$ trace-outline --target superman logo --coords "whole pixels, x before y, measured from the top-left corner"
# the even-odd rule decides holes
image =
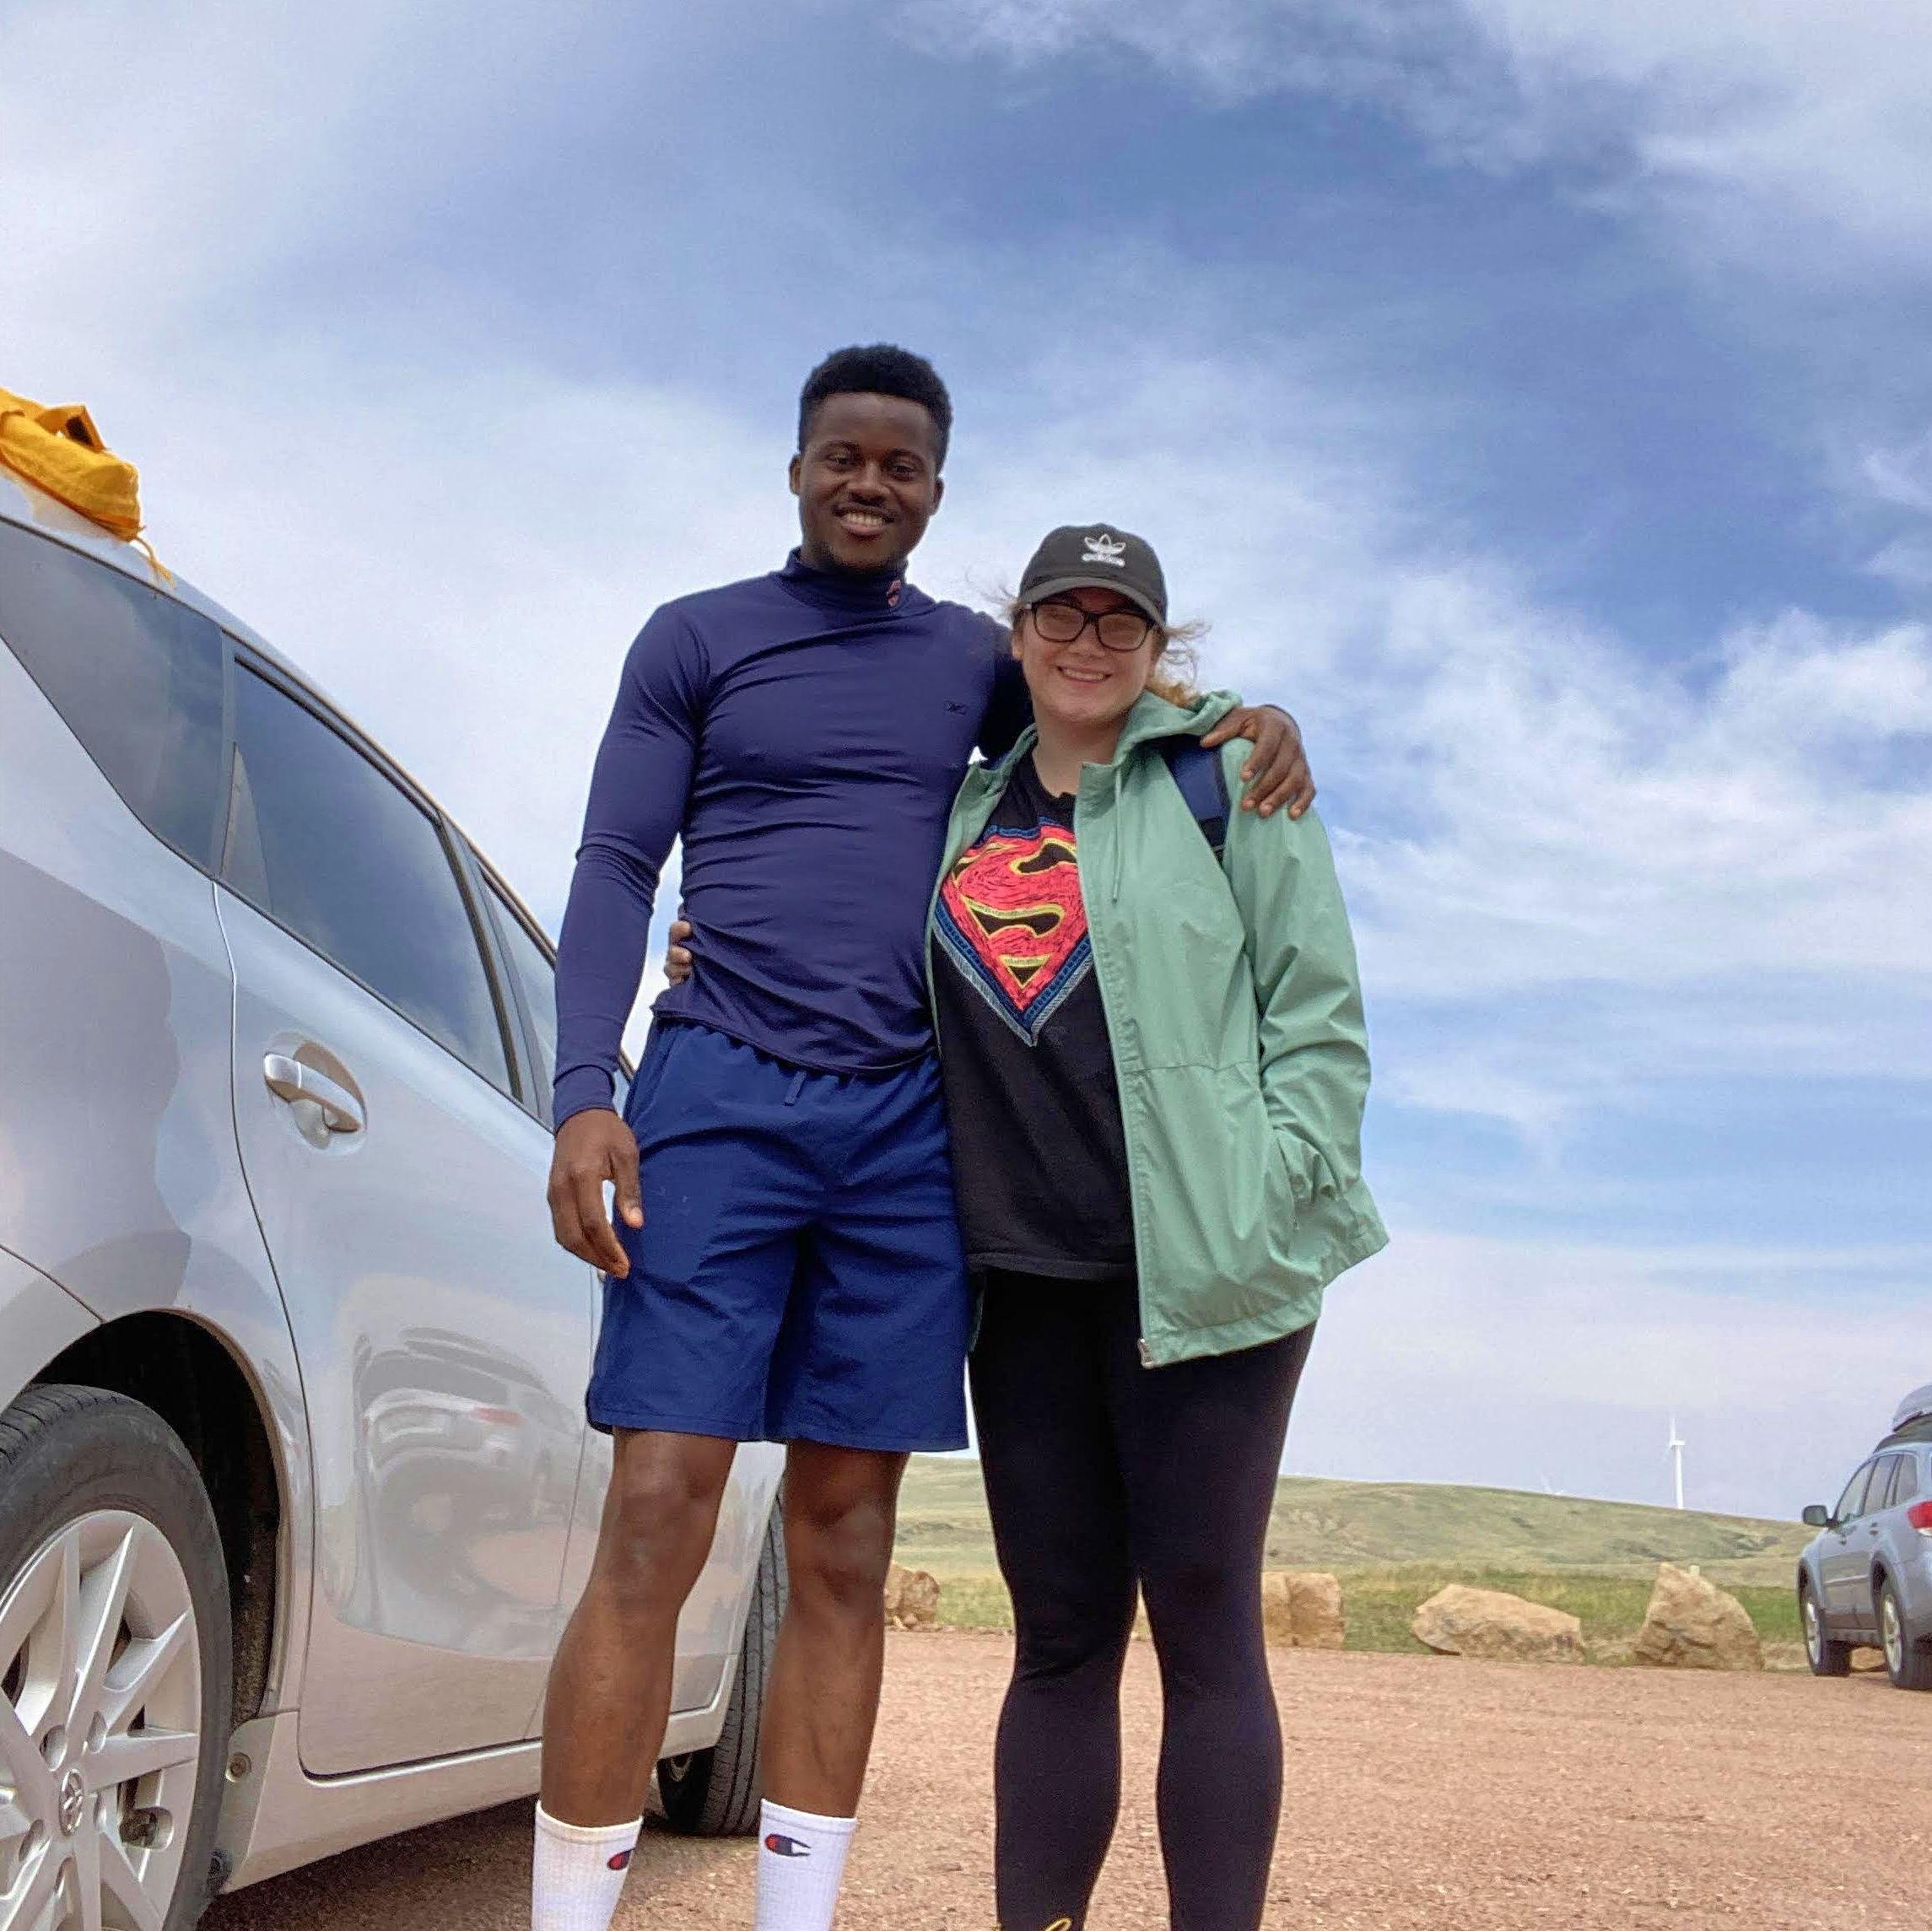
[[[1048,1020],[1091,968],[1091,952],[1073,833],[1061,825],[1044,824],[1023,832],[996,830],[954,863],[941,890],[936,935],[955,964],[1017,1035],[1033,1045]]]

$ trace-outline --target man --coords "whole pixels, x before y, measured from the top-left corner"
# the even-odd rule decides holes
[[[558,1240],[607,1273],[605,1313],[586,1405],[592,1424],[616,1433],[613,1473],[594,1570],[559,1651],[548,1687],[533,1887],[534,1931],[603,1931],[615,1907],[667,1713],[677,1618],[704,1561],[737,1442],[786,1442],[785,1530],[791,1588],[764,1715],[758,1931],[828,1931],[872,1735],[883,1656],[882,1594],[906,1454],[965,1445],[962,1371],[969,1310],[925,995],[924,924],[949,806],[973,750],[1003,751],[1022,725],[1024,697],[997,625],[905,584],[902,569],[940,504],[952,406],[925,360],[886,345],[834,353],[806,382],[790,483],[799,501],[802,543],[780,572],[675,601],[653,613],[633,647],[597,762],[558,959],[557,1143],[549,1195]],[[661,864],[681,833],[686,905],[704,938],[704,971],[664,996],[622,1119],[611,1106],[621,1032],[637,992]],[[1253,801],[1266,809],[1313,796],[1292,720],[1238,712],[1216,735],[1257,740]]]

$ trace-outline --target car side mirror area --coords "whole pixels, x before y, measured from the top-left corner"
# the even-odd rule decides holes
[[[1822,1529],[1831,1525],[1830,1512],[1825,1504],[1808,1505],[1803,1509],[1800,1518],[1804,1525],[1816,1529]]]

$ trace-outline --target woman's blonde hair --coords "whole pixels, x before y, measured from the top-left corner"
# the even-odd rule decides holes
[[[1203,622],[1195,621],[1182,624],[1156,624],[1157,645],[1154,666],[1146,688],[1157,696],[1185,709],[1199,702],[1202,694],[1194,681],[1201,675],[1196,645],[1209,627]],[[1003,594],[998,601],[998,614],[1007,628],[1010,639],[1029,607],[1016,595]]]

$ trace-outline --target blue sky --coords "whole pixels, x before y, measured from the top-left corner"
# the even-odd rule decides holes
[[[929,589],[970,596],[1007,582],[1049,523],[1107,515],[1157,540],[1180,607],[1209,620],[1208,672],[1304,720],[1359,930],[1378,1060],[1369,1155],[1395,1244],[1336,1288],[1290,1443],[1291,1466],[1322,1474],[1492,1481],[1663,1500],[1674,1410],[1693,1502],[1784,1513],[1827,1494],[1932,1358],[1932,410],[1931,30],[1913,0],[1724,0],[1579,10],[1560,0],[985,0],[803,6],[290,7],[14,2],[0,20],[0,382],[49,399],[83,399],[143,469],[161,552],[301,660],[445,799],[548,919],[560,910],[589,758],[625,642],[656,600],[775,562],[794,527],[782,478],[799,379],[829,346],[893,337],[936,359],[959,405],[949,499],[917,565]]]

